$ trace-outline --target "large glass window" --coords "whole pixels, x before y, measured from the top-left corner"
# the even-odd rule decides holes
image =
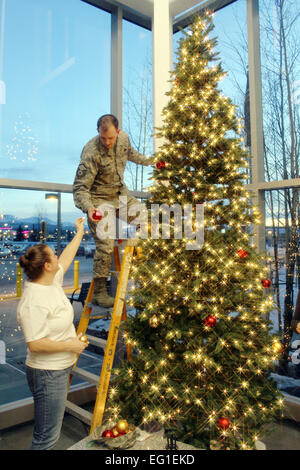
[[[300,94],[300,83],[299,79],[300,67],[299,49],[300,45],[300,27],[299,4],[293,0],[281,0],[276,2],[269,0],[260,0],[260,7],[261,47],[264,137],[265,147],[265,181],[272,181],[299,177],[299,136],[300,118],[299,114]]]
[[[5,89],[5,104],[0,105],[0,173],[1,177],[69,183],[73,181],[82,148],[86,142],[96,134],[96,123],[99,116],[109,111],[110,95],[110,15],[79,0],[0,0],[1,22],[0,75],[3,104]]]
[[[96,135],[96,123],[100,115],[110,111],[110,14],[78,0],[0,0],[0,177],[15,179],[72,184],[82,148],[89,139]],[[43,237],[55,250],[57,241],[57,202],[53,204],[45,199],[46,191],[31,191],[0,188],[0,197],[0,406],[31,396],[25,377],[26,342],[16,320],[17,297],[17,260],[30,244],[39,242]],[[74,207],[72,193],[61,195],[61,242],[63,247],[74,236],[74,221],[83,214]],[[87,232],[75,259],[79,262],[79,283],[91,280],[93,243]],[[99,374],[102,360],[97,351],[90,350],[81,357],[79,365]],[[63,280],[70,296],[74,285],[74,263]],[[74,303],[76,323],[82,310],[82,304]],[[75,378],[73,384],[79,381]]]
[[[247,26],[247,19],[246,2],[239,0],[216,12],[214,16],[214,22],[215,28],[212,34],[216,36],[218,41],[216,48],[222,63],[223,68],[227,74],[220,84],[223,93],[230,98],[237,107],[237,111],[241,117],[244,115],[244,99],[246,90],[247,80],[248,49]]]
[[[57,200],[46,199],[47,194],[54,192],[1,189],[1,196],[6,202],[5,210],[0,215],[0,384],[0,405],[26,398],[31,396],[27,383],[25,373],[26,344],[16,316],[17,307],[26,277],[17,265],[20,255],[25,253],[29,246],[45,241],[54,251],[56,250],[58,233],[58,205]],[[64,288],[67,296],[71,297],[76,281],[80,287],[82,282],[90,282],[92,278],[94,243],[86,226],[86,233],[75,257],[76,265],[72,263],[64,278]],[[61,244],[62,250],[73,237],[75,233],[74,223],[77,217],[82,215],[79,210],[74,210],[72,194],[61,194]],[[91,371],[100,372],[102,357],[93,351],[87,351],[80,359],[79,365]],[[82,310],[82,303],[74,302],[74,321],[77,326]],[[75,378],[72,384],[80,382]],[[15,197],[20,203],[15,204]],[[15,212],[19,216],[14,216]]]
[[[149,155],[153,153],[153,141],[152,137],[153,133],[152,98],[152,33],[149,31],[134,24],[124,20],[123,25],[123,129],[128,133],[133,147],[142,154]],[[125,181],[129,189],[141,191],[151,185],[149,178],[152,174],[152,169],[128,161],[126,168],[125,177]]]
[[[299,110],[300,85],[299,81],[300,63],[299,55],[300,39],[300,28],[299,5],[292,0],[280,0],[275,2],[268,0],[260,0],[260,9],[262,81],[265,180],[269,182],[299,178],[299,161],[300,157],[299,136],[300,121]],[[299,217],[299,187],[266,192],[266,234],[267,248],[272,258],[272,273],[275,298],[278,309],[276,325],[284,340],[286,347],[290,349],[294,339],[299,339],[299,335],[291,331],[290,327],[299,288],[299,268],[300,264],[299,251],[300,232]],[[281,371],[294,377],[299,378],[299,368],[292,361],[283,361]],[[298,395],[299,389],[293,391]]]

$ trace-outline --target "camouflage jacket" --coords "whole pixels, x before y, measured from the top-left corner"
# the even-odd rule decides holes
[[[92,207],[97,207],[97,199],[103,197],[111,196],[115,197],[117,189],[126,188],[123,177],[127,160],[144,165],[149,165],[153,164],[153,158],[149,158],[141,154],[131,147],[130,139],[124,131],[121,131],[117,139],[114,150],[109,150],[102,145],[99,139],[99,135],[91,139],[84,147],[81,154],[81,159],[76,174],[73,185],[73,194],[75,206],[85,212]]]

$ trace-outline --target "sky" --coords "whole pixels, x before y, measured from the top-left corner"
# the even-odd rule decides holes
[[[0,99],[0,177],[26,180],[72,184],[82,149],[86,142],[96,135],[96,123],[99,116],[110,111],[110,14],[78,0],[0,0],[0,83],[5,84],[5,101]],[[230,74],[222,84],[223,91],[236,102],[239,98],[232,85],[235,78],[245,87],[245,78],[239,67],[235,63],[233,53],[227,42],[238,40],[246,26],[246,2],[241,0],[215,14],[215,34],[219,39],[220,57]],[[139,83],[145,76],[145,70],[151,61],[152,49],[151,32],[125,21],[123,25],[123,78],[124,88],[129,87],[133,80]],[[13,214],[19,217],[37,216],[41,212],[55,220],[56,208],[46,201],[44,192],[7,190],[0,188],[0,214]],[[82,214],[75,209],[71,194],[62,196],[62,214],[68,221]],[[176,50],[179,33],[173,37]]]

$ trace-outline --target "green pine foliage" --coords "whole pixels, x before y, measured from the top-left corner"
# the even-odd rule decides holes
[[[274,307],[272,295],[261,283],[267,276],[267,269],[251,242],[250,227],[260,221],[259,212],[250,203],[251,194],[244,188],[249,156],[240,137],[241,125],[235,114],[235,108],[229,99],[223,96],[218,86],[224,72],[213,49],[217,41],[209,38],[214,25],[210,14],[196,18],[190,30],[181,40],[168,103],[163,112],[164,124],[159,134],[165,138],[155,159],[163,164],[154,171],[155,184],[152,188],[148,208],[153,204],[192,204],[205,203],[205,236],[203,248],[196,250],[187,250],[187,238],[149,239],[140,242],[143,251],[142,256],[135,256],[132,272],[134,287],[131,292],[130,304],[136,308],[137,314],[125,323],[126,341],[133,349],[130,361],[124,361],[119,369],[113,372],[114,377],[109,399],[109,409],[112,417],[123,418],[138,426],[156,420],[166,428],[172,426],[178,440],[203,448],[254,449],[256,440],[263,436],[265,425],[279,416],[283,401],[281,395],[269,375],[279,355],[267,315]],[[174,230],[175,218],[170,216]]]

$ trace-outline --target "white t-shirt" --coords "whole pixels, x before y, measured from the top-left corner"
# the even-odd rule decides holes
[[[56,274],[52,285],[47,286],[32,282],[26,281],[23,294],[17,309],[17,319],[21,326],[27,343],[33,341],[43,338],[47,338],[54,341],[65,341],[77,336],[73,323],[74,313],[72,305],[66,296],[62,288],[63,278],[63,268],[59,264],[59,269]],[[27,351],[26,365],[38,369],[61,370],[73,365],[76,359],[76,354],[72,352],[38,353],[33,352]]]

